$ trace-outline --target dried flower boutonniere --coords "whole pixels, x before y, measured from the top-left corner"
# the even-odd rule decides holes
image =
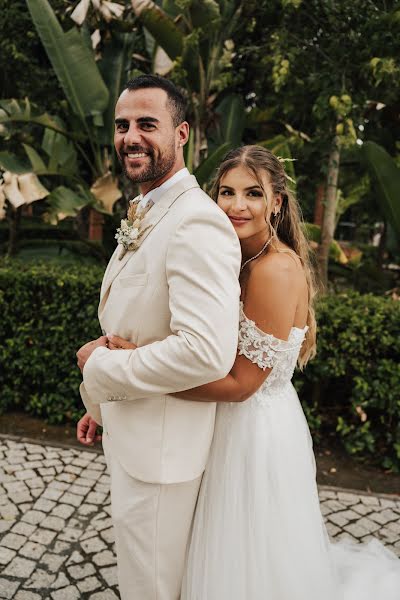
[[[123,245],[119,257],[119,261],[123,258],[127,251],[135,251],[139,248],[141,240],[145,232],[152,228],[152,224],[142,229],[142,223],[145,216],[151,207],[153,203],[151,202],[143,208],[140,207],[140,199],[129,202],[130,204],[127,215],[127,219],[121,220],[121,226],[117,230],[115,237],[119,244]]]

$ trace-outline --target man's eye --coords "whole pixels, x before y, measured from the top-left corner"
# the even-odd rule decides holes
[[[127,124],[124,124],[120,123],[119,125],[118,123],[116,127],[117,131],[124,131],[128,129],[128,128]]]
[[[155,125],[150,123],[143,123],[141,127],[144,129],[150,131],[148,130],[153,130],[155,127]]]

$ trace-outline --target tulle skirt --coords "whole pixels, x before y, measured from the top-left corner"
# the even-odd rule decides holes
[[[197,506],[181,600],[400,600],[400,561],[377,541],[369,544],[330,543],[320,510],[316,480],[316,468],[309,428],[293,385],[289,384],[277,393],[264,396],[257,394],[244,403],[218,405],[214,439]]]

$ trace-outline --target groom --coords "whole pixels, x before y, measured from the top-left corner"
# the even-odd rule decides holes
[[[115,148],[127,178],[141,186],[140,206],[149,208],[133,236],[138,241],[126,252],[118,246],[105,272],[100,295],[99,320],[103,331],[131,341],[133,349],[109,350],[106,335],[85,345],[76,354],[84,377],[80,390],[87,412],[78,424],[78,437],[85,445],[93,442],[96,424],[103,425],[103,445],[111,477],[112,512],[115,531],[119,585],[122,600],[178,600],[193,517],[202,474],[206,463],[214,427],[215,403],[179,400],[169,395],[225,377],[234,362],[238,333],[240,247],[235,233],[227,217],[201,189],[184,165],[183,147],[188,140],[189,127],[185,119],[185,99],[170,81],[158,76],[144,75],[130,81],[117,102],[115,114]]]

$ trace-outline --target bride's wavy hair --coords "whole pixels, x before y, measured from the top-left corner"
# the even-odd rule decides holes
[[[310,246],[305,234],[305,230],[299,205],[294,195],[289,188],[288,181],[283,164],[272,152],[260,146],[254,145],[246,145],[230,151],[224,158],[218,170],[211,192],[212,198],[217,202],[221,178],[229,171],[239,166],[244,166],[257,181],[263,191],[267,203],[267,196],[261,175],[267,174],[275,197],[280,195],[282,199],[282,204],[279,212],[275,216],[271,207],[267,205],[266,215],[271,215],[265,220],[270,229],[272,240],[271,244],[279,251],[276,244],[278,240],[285,244],[294,251],[301,261],[307,281],[309,299],[307,321],[308,330],[299,357],[298,363],[301,369],[316,355],[316,323],[314,305],[316,290],[315,278],[310,256]]]

